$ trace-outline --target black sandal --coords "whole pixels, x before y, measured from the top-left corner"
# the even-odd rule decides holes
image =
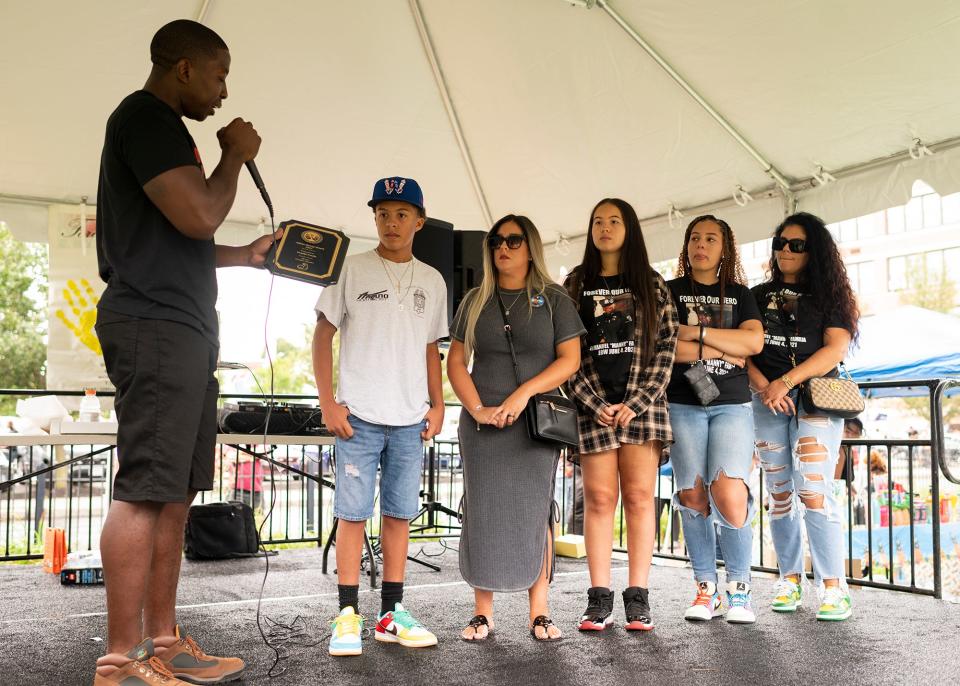
[[[470,620],[465,628],[474,628],[474,634],[472,638],[466,638],[461,634],[461,640],[468,641],[476,641],[485,640],[489,637],[493,630],[490,626],[488,618],[484,615],[476,615]],[[481,626],[488,626],[488,631],[486,635],[478,638],[477,631]]]
[[[530,629],[530,633],[533,638],[538,641],[553,641],[560,640],[562,636],[551,637],[549,633],[549,628],[555,626],[555,623],[548,617],[544,615],[538,615],[533,621]],[[536,629],[538,626],[544,628],[545,634],[544,638],[539,638],[536,633]]]

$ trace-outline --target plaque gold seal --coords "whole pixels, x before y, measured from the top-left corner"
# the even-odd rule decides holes
[[[340,231],[296,220],[281,222],[280,226],[284,231],[282,237],[268,250],[265,266],[272,274],[322,286],[332,285],[338,282],[349,243],[349,238]]]

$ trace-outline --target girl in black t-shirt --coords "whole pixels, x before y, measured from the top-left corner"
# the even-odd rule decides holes
[[[665,390],[675,351],[677,323],[676,312],[663,279],[651,268],[637,215],[629,204],[619,199],[604,199],[592,210],[583,263],[572,272],[565,285],[577,304],[587,333],[581,340],[581,366],[568,385],[578,407],[579,451],[585,498],[585,537],[591,582],[587,607],[580,621],[580,630],[602,630],[611,625],[614,596],[610,583],[613,521],[618,499],[622,495],[628,535],[629,585],[623,592],[627,630],[651,630],[653,626],[649,608],[648,583],[655,534],[654,491],[659,466],[672,439]]]
[[[697,586],[697,595],[683,615],[690,620],[708,620],[725,613],[729,623],[754,623],[750,588],[751,576],[753,499],[748,487],[754,450],[753,415],[745,366],[747,357],[761,351],[764,333],[752,293],[746,288],[732,229],[725,221],[709,214],[695,218],[687,228],[679,261],[679,277],[668,283],[681,318],[673,375],[668,390],[671,422],[675,439],[671,457],[675,478],[674,504],[680,510],[684,535]],[[705,406],[700,402],[684,374],[694,362],[705,366],[721,394]],[[727,580],[726,609],[717,586],[717,523],[718,527]]]
[[[834,469],[843,430],[843,420],[806,407],[799,402],[798,386],[809,379],[831,373],[844,358],[857,332],[858,309],[839,251],[822,220],[805,212],[789,216],[774,232],[771,280],[753,289],[764,320],[765,337],[763,351],[748,362],[749,381],[756,392],[753,400],[757,447],[770,495],[770,527],[781,576],[772,608],[776,612],[794,612],[802,601],[801,579],[803,570],[801,516],[805,524],[820,602],[817,620],[842,621],[853,614],[843,571],[845,555],[840,508],[833,489]]]

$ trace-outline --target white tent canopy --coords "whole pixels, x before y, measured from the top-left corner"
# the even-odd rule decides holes
[[[644,222],[653,260],[677,255],[684,218],[666,221],[671,204],[688,218],[709,207],[729,219],[743,242],[766,236],[788,208],[808,209],[833,222],[907,201],[913,179],[922,178],[941,194],[960,191],[960,5],[954,0],[916,0],[910,3],[863,0],[744,0],[734,3],[663,0],[387,0],[337,1],[168,0],[162,3],[109,0],[89,2],[4,2],[0,12],[0,217],[24,240],[46,240],[49,202],[95,202],[99,155],[106,118],[123,97],[143,84],[149,69],[148,44],[157,27],[176,17],[200,18],[224,37],[231,49],[230,97],[213,120],[188,124],[210,169],[218,157],[215,131],[236,115],[253,121],[264,140],[258,162],[280,218],[298,218],[344,229],[354,237],[376,235],[366,202],[375,178],[393,174],[413,176],[423,184],[429,213],[465,229],[482,229],[507,211],[529,214],[549,241],[584,234],[591,205],[604,196],[620,196],[633,203]],[[246,240],[265,212],[253,185],[243,182],[222,241]],[[548,250],[552,264],[578,260],[576,241],[569,257]],[[739,187],[754,198],[742,208],[732,198]],[[822,186],[810,179],[822,169],[837,179]]]

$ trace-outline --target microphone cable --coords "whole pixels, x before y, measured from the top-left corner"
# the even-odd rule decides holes
[[[264,573],[257,601],[256,618],[257,628],[263,642],[274,654],[274,661],[266,673],[271,679],[284,673],[287,668],[279,663],[290,657],[292,647],[313,647],[322,643],[322,637],[311,641],[305,618],[298,614],[291,622],[280,621],[262,614],[261,607],[266,584],[270,570],[270,553],[263,544],[262,532],[264,525],[271,520],[277,497],[274,464],[268,461],[270,472],[271,495],[269,508],[257,530],[258,543],[265,563]],[[264,455],[273,455],[273,449],[268,447],[269,423],[275,400],[275,388],[274,367],[268,337],[270,313],[275,276],[271,271],[263,333],[264,349],[267,357],[270,374],[269,389],[269,399],[263,429],[263,439]],[[277,244],[275,223],[272,204],[267,201],[270,218],[272,246],[275,250]],[[266,201],[267,196],[265,190],[260,190]]]

